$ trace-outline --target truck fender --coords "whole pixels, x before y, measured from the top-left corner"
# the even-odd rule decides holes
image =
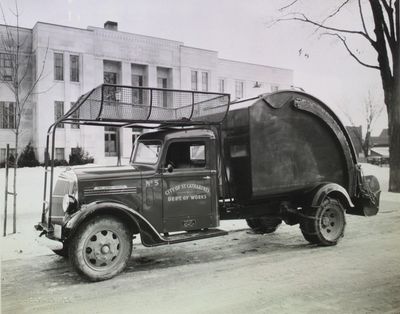
[[[123,204],[115,202],[105,201],[103,202],[94,202],[82,207],[79,211],[74,214],[64,227],[68,232],[68,238],[72,237],[83,222],[96,215],[103,214],[109,214],[121,217],[137,230],[134,230],[141,234],[141,240],[144,246],[155,246],[164,244],[165,240],[161,236],[148,220],[137,211]]]
[[[314,188],[311,204],[312,207],[317,207],[321,205],[324,199],[328,196],[333,197],[337,199],[341,202],[345,209],[353,208],[354,206],[348,193],[345,188],[338,184],[334,183],[327,183],[320,185],[315,189]]]

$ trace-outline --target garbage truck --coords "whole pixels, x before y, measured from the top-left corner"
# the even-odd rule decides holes
[[[131,255],[133,238],[140,236],[141,243],[147,247],[173,244],[226,235],[226,231],[219,229],[221,220],[243,219],[256,234],[274,233],[281,223],[300,226],[301,233],[310,244],[322,246],[334,246],[344,235],[347,215],[372,216],[378,213],[380,190],[376,177],[363,175],[349,135],[341,122],[332,110],[320,100],[302,91],[282,90],[231,103],[229,94],[103,84],[81,96],[70,110],[49,127],[47,139],[43,202],[41,220],[35,227],[53,243],[58,243],[53,252],[69,258],[74,269],[85,278],[92,281],[109,279],[123,271]],[[128,165],[117,166],[69,167],[55,179],[54,174],[54,146],[57,127],[59,123],[126,128],[140,127],[146,130],[136,141]]]

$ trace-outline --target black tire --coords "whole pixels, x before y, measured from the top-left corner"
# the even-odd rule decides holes
[[[305,239],[312,244],[316,244],[322,246],[329,246],[336,245],[340,239],[344,236],[344,232],[346,223],[344,209],[340,202],[336,199],[326,197],[322,203],[318,208],[307,208],[301,217],[300,222],[300,229]]]
[[[80,275],[92,281],[99,281],[109,279],[113,277],[124,270],[131,255],[132,249],[132,235],[128,227],[123,222],[116,218],[111,216],[100,216],[92,219],[81,225],[70,241],[69,254],[71,264]]]
[[[255,233],[262,234],[267,234],[275,232],[278,228],[282,221],[280,218],[266,218],[262,217],[260,218],[254,218],[246,219],[246,221],[248,225]]]

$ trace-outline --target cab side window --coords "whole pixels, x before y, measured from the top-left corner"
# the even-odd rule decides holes
[[[175,169],[194,168],[206,168],[206,147],[205,142],[200,141],[198,142],[175,142],[169,145],[169,146],[166,158],[166,165],[171,164]]]

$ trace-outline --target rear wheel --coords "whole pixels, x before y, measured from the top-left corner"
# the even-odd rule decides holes
[[[327,197],[318,208],[307,208],[304,212],[300,221],[300,228],[305,239],[312,244],[317,244],[323,246],[329,246],[336,245],[337,243],[344,235],[345,226],[346,222],[344,209],[340,202],[336,199]]]
[[[72,238],[69,249],[69,255],[71,263],[78,273],[83,276],[92,281],[98,281],[108,279],[113,277],[125,269],[127,263],[130,257],[132,249],[132,235],[127,226],[121,221],[111,216],[100,216],[92,219],[83,224]]]
[[[279,226],[282,222],[283,221],[279,218],[268,218],[263,217],[259,218],[254,218],[246,219],[246,221],[248,225],[255,233],[264,234],[272,233],[276,231]]]

